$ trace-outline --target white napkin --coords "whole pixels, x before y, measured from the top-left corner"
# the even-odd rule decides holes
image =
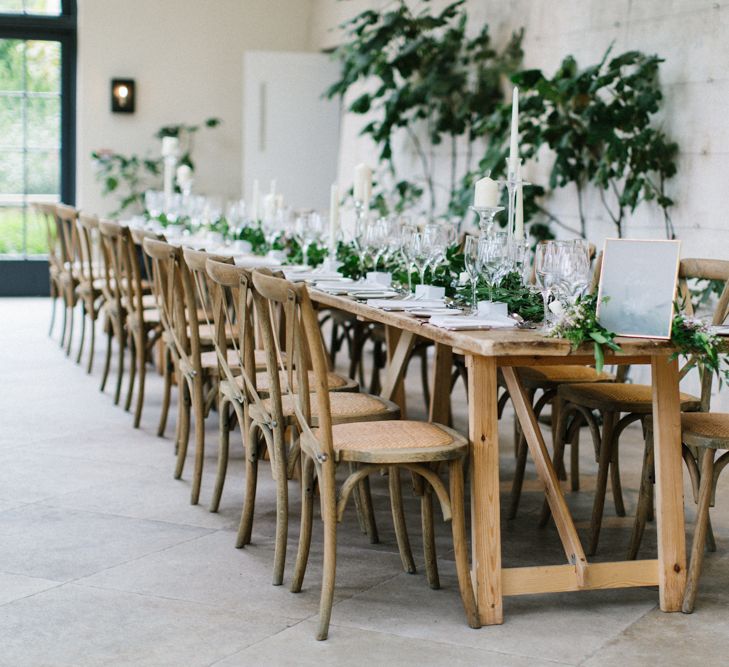
[[[511,328],[516,326],[516,321],[506,318],[475,316],[442,315],[430,317],[429,323],[435,326],[452,330],[474,330],[490,328]]]
[[[280,261],[271,258],[266,256],[260,256],[250,254],[246,255],[234,255],[234,259],[235,265],[247,268],[255,268],[276,267],[280,266]]]
[[[432,308],[439,308],[444,306],[443,299],[438,299],[434,300],[430,299],[369,299],[366,304],[378,308],[385,308],[389,310],[420,310]]]
[[[293,270],[284,268],[284,274],[287,280],[296,282],[309,281],[331,281],[343,277],[340,273],[332,271],[306,270]]]

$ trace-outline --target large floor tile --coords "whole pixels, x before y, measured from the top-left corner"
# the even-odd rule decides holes
[[[260,612],[281,614],[287,617],[302,619],[318,612],[321,571],[321,550],[317,541],[313,544],[303,592],[293,595],[288,589],[295,556],[295,541],[289,550],[284,585],[275,587],[271,583],[273,559],[273,541],[263,541],[254,532],[254,543],[242,549],[234,549],[235,532],[219,531],[195,540],[110,568],[81,580],[85,584],[158,596],[183,599],[206,605],[214,605],[256,614]],[[398,553],[368,550],[365,557],[361,550],[351,547],[340,548],[336,601],[347,598],[395,576],[402,571]]]
[[[58,581],[15,574],[11,574],[0,572],[0,606],[12,601],[29,596],[59,585]]]
[[[504,625],[484,627],[475,631],[467,626],[456,582],[453,563],[449,561],[440,561],[442,590],[432,591],[418,578],[402,575],[344,601],[334,607],[332,621],[338,625],[388,633],[393,627],[398,635],[540,659],[576,663],[652,609],[657,603],[657,591],[648,589],[586,592],[572,595],[549,595],[506,598]]]
[[[100,665],[157,667],[164,665],[206,666],[285,628],[291,622],[279,617],[275,619],[265,615],[254,616],[178,601],[73,585],[66,585],[0,607],[0,635],[2,642],[0,665],[11,667],[96,667]]]
[[[413,639],[392,634],[353,629],[332,624],[327,641],[321,642],[315,640],[317,624],[314,620],[302,622],[216,663],[214,667],[246,667],[250,665],[275,665],[279,667],[320,667],[324,665],[347,665],[353,667],[370,667],[374,665],[397,665],[401,667],[420,667],[424,665],[447,665],[451,667],[468,667],[491,665],[502,667],[556,667],[559,663],[460,646],[456,651],[452,645],[421,639]]]
[[[126,561],[205,535],[208,531],[204,529],[161,522],[149,521],[98,513],[35,504],[0,513],[0,570],[60,581],[66,581],[91,574]]]

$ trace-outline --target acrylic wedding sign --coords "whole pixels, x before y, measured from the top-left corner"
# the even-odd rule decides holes
[[[610,331],[625,336],[670,339],[678,274],[680,241],[607,239],[605,243],[599,286],[597,314],[600,324]]]

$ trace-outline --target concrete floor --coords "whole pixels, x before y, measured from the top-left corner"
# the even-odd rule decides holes
[[[59,350],[56,340],[46,337],[50,306],[46,299],[2,300],[0,309],[0,665],[351,665],[704,665],[727,664],[729,649],[729,483],[722,484],[713,517],[719,551],[707,556],[696,612],[692,616],[659,612],[656,588],[506,598],[504,625],[473,630],[466,626],[456,586],[448,525],[437,525],[442,590],[429,590],[421,569],[412,576],[401,571],[390,520],[384,479],[372,481],[382,543],[371,546],[359,531],[350,509],[341,528],[336,599],[328,642],[314,641],[320,581],[321,535],[317,524],[304,591],[298,595],[270,585],[274,526],[274,491],[266,465],[262,470],[252,545],[240,551],[233,547],[242,496],[241,444],[233,437],[234,458],[219,514],[208,513],[216,453],[216,418],[207,423],[206,470],[200,507],[189,506],[189,461],[182,481],[172,480],[174,415],[163,440],[155,436],[162,382],[152,374],[141,429],[133,430],[130,416],[99,391],[102,345],[91,377]],[[557,564],[564,560],[554,528],[540,529],[535,525],[542,498],[531,467],[519,518],[503,522],[505,565]],[[639,431],[633,429],[622,439],[621,452],[628,518],[617,519],[609,497],[598,559],[622,558],[629,540],[642,448]],[[567,495],[583,537],[589,517],[596,468],[586,445],[582,452],[582,492]],[[512,468],[511,416],[501,422],[503,491],[508,492]],[[298,531],[297,486],[291,482],[292,523],[285,585],[289,580]],[[417,501],[407,494],[412,545],[421,564]],[[408,387],[412,416],[423,415],[418,373],[412,369]],[[460,385],[453,397],[457,428],[465,429],[465,399]],[[641,556],[655,554],[655,528],[649,525]],[[686,518],[692,522],[695,508],[689,497]]]

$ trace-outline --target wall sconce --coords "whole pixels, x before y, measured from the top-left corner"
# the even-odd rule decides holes
[[[132,79],[112,79],[111,84],[111,111],[115,113],[133,113],[135,110],[135,81]]]

